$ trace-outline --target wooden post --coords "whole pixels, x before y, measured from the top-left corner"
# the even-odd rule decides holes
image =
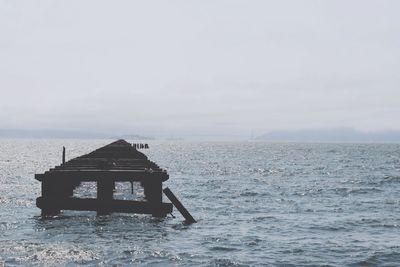
[[[182,204],[175,196],[169,188],[168,187],[163,190],[163,191],[165,194],[170,200],[178,210],[183,216],[185,219],[187,223],[196,223],[196,221]]]
[[[144,193],[147,200],[152,203],[161,203],[162,201],[162,182],[160,181],[145,181],[147,182],[143,182],[142,184],[144,188]]]
[[[43,180],[41,185],[42,197],[43,198],[46,205],[45,206],[41,208],[41,215],[44,216],[54,216],[59,214],[60,210],[57,206],[57,201],[58,197],[60,197],[58,193],[59,193],[59,188],[57,184],[55,179],[48,179],[48,178]]]
[[[62,160],[62,164],[65,164],[65,154],[66,150],[64,146],[63,147]]]
[[[154,212],[152,215],[155,217],[165,217],[166,215],[167,214],[162,214],[160,213],[160,209],[162,202],[162,181],[160,180],[148,180],[142,182],[142,186],[144,187],[144,191],[145,197],[152,208],[153,208]]]
[[[110,179],[99,179],[97,182],[97,192],[98,208],[98,212],[97,210],[98,215],[109,214],[110,212],[110,204],[113,199],[113,193],[114,181]]]

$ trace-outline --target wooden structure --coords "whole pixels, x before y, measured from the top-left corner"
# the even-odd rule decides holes
[[[140,152],[132,145],[124,140],[119,140],[110,144],[100,148],[90,153],[65,162],[65,149],[63,149],[63,155],[62,164],[51,169],[42,174],[35,174],[35,178],[41,182],[42,190],[42,196],[37,199],[37,205],[42,211],[42,215],[53,215],[57,214],[62,210],[81,210],[96,211],[100,214],[107,214],[113,212],[118,212],[151,214],[158,217],[163,217],[172,212],[172,203],[162,203],[162,182],[166,181],[169,177],[166,171],[162,169]],[[115,187],[115,182],[139,182],[144,188],[145,201],[117,200],[113,199],[113,194]],[[77,198],[73,196],[74,189],[79,186],[83,182],[93,182],[97,183],[97,199],[88,199]]]
[[[163,191],[182,215],[185,219],[187,223],[191,224],[192,223],[196,223],[196,221],[183,205],[176,197],[168,187],[163,190]]]

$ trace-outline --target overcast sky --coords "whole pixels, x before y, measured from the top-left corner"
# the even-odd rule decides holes
[[[356,129],[370,131],[400,128],[400,1],[349,1],[298,1],[254,1],[248,0],[202,1],[24,1],[0,0],[0,128],[73,130],[114,133],[131,133],[157,135],[219,134],[240,135],[260,134],[276,129],[352,127]]]

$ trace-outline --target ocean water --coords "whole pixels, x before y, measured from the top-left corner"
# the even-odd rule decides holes
[[[128,265],[179,266],[400,266],[400,145],[386,144],[284,144],[253,142],[150,142],[150,149],[144,151],[150,159],[169,171],[170,179],[164,184],[173,191],[198,221],[195,225],[185,225],[180,214],[176,211],[165,219],[157,219],[145,215],[117,214],[97,217],[95,213],[67,211],[53,219],[41,219],[39,210],[35,205],[35,198],[40,195],[40,183],[34,179],[34,173],[40,173],[61,162],[61,146],[67,146],[67,159],[84,154],[113,140],[12,140],[2,139],[0,143],[0,266],[77,266],[123,266]],[[129,191],[121,186],[120,198],[129,197]],[[81,190],[83,195],[92,188],[88,187]]]

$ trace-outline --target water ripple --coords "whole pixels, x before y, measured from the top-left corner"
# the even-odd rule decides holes
[[[147,155],[170,173],[170,179],[166,183],[177,195],[198,221],[198,224],[186,225],[178,212],[174,212],[175,218],[158,219],[143,215],[115,214],[100,217],[92,212],[79,212],[67,211],[54,218],[42,219],[39,211],[35,206],[35,199],[40,193],[40,185],[33,177],[33,173],[42,172],[59,163],[62,146],[66,146],[68,159],[83,154],[109,142],[109,140],[6,140],[2,139],[0,146],[0,266],[50,266],[59,265],[118,266],[141,265],[177,266],[396,266],[400,261],[399,249],[400,239],[400,186],[400,145],[351,144],[275,144],[252,142],[151,142]],[[117,197],[125,198],[129,192],[122,191]],[[90,190],[83,189],[82,194],[87,194]]]

